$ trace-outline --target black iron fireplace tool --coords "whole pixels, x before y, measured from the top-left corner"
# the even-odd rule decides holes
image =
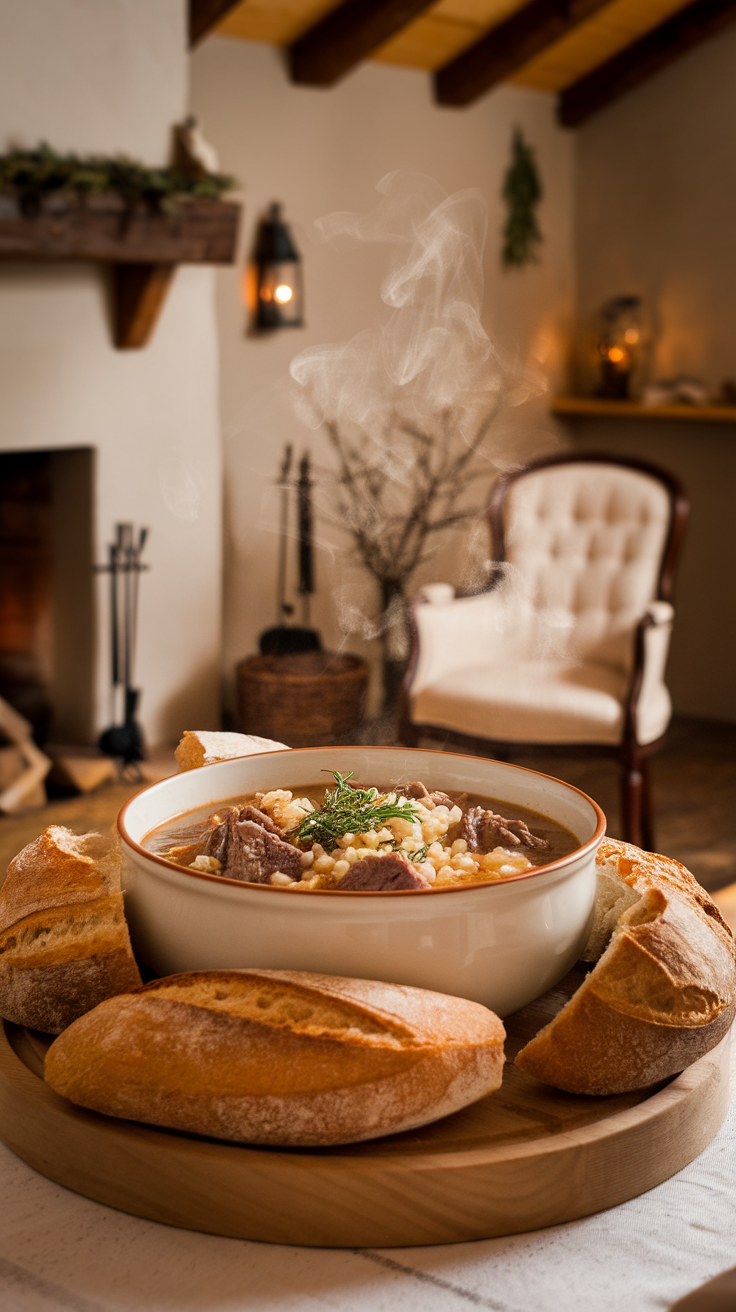
[[[145,756],[141,730],[135,718],[140,694],[140,690],[133,687],[133,671],[136,641],[139,576],[148,566],[141,563],[141,556],[148,534],[147,528],[140,528],[136,544],[133,523],[116,524],[116,540],[109,548],[109,564],[97,568],[110,574],[112,688],[115,707],[119,704],[118,689],[123,691],[123,722],[114,724],[103,732],[99,739],[99,748],[104,754],[120,759],[123,768],[137,765]]]
[[[263,632],[259,641],[260,652],[264,655],[283,655],[322,650],[320,634],[309,626],[310,597],[314,590],[312,527],[311,476],[309,454],[305,454],[300,462],[298,482],[290,479],[292,460],[292,446],[286,445],[278,483],[281,495],[279,545],[277,576],[277,625]],[[287,546],[289,534],[289,506],[291,491],[296,485],[298,506],[298,591],[302,599],[302,627],[284,622],[293,614],[294,607],[286,601],[287,575]]]

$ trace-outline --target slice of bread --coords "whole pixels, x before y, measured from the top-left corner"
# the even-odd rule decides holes
[[[726,1033],[736,1012],[736,950],[731,932],[714,903],[689,872],[671,858],[641,851],[632,845],[605,839],[597,854],[598,887],[593,928],[583,959],[598,962],[562,1011],[519,1052],[515,1064],[544,1082],[573,1093],[605,1096],[649,1086],[682,1070],[714,1047]]]
[[[94,832],[79,836],[60,826],[52,826],[14,857],[0,891],[0,1016],[15,1023],[56,1034],[104,999],[139,986],[141,981],[130,944],[120,888],[120,854],[117,840]]]
[[[180,772],[197,768],[220,761],[278,750],[289,750],[285,744],[261,737],[231,732],[185,731],[175,751],[175,758],[178,763]]]
[[[53,1043],[46,1057],[46,1080],[58,1092],[78,1104],[106,1114],[234,1141],[303,1147],[360,1141],[413,1128],[447,1115],[495,1090],[501,1084],[505,1031],[498,1017],[480,1004],[411,987],[300,972],[260,970],[221,970],[172,976],[106,1002],[76,1022]]]

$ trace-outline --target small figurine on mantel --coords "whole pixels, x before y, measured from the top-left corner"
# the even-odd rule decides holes
[[[200,177],[219,173],[219,158],[216,149],[205,137],[196,115],[190,115],[182,123],[174,126],[174,166],[187,174]]]

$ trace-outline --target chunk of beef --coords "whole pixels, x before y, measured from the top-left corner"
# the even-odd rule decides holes
[[[204,855],[215,857],[224,869],[220,873],[225,873],[224,867],[228,864],[230,844],[233,836],[235,826],[240,822],[253,822],[275,837],[282,838],[282,831],[268,815],[252,805],[248,804],[238,811],[230,810],[223,821],[217,825],[208,836],[205,845],[200,849]]]
[[[240,809],[238,816],[239,822],[250,821],[259,824],[269,832],[279,837],[283,837],[283,832],[273,819],[264,812],[250,804],[248,804]]]
[[[495,847],[507,845],[516,846],[522,845],[530,849],[546,849],[549,845],[547,841],[531,832],[525,822],[518,820],[509,820],[477,805],[468,811],[463,820],[461,835],[467,842],[470,851],[484,853],[492,851]]]
[[[295,879],[301,878],[300,855],[291,845],[283,841],[280,830],[269,817],[251,805],[237,811],[231,810],[222,822],[211,833],[203,850],[204,855],[215,857],[221,864],[219,874],[248,882],[268,882],[272,873],[279,870]]]
[[[429,809],[442,804],[451,810],[454,804],[451,798],[444,792],[437,790],[430,792],[422,781],[412,781],[404,788],[397,789],[408,797],[421,801]]]
[[[379,856],[370,856],[354,862],[336,886],[339,891],[388,891],[412,889],[429,889],[429,883],[404,856],[397,853],[390,853]]]
[[[235,811],[230,811],[222,822],[211,831],[202,850],[203,855],[214,857],[219,861],[223,868],[226,863],[228,846],[231,827],[235,823],[236,815]]]
[[[225,866],[220,873],[232,879],[256,883],[269,883],[271,874],[279,871],[298,881],[302,874],[300,854],[296,849],[261,825],[253,821],[236,819],[229,829]]]

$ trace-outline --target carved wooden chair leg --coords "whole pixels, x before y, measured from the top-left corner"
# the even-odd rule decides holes
[[[649,760],[643,757],[640,762],[640,768],[642,779],[641,826],[641,847],[647,851],[655,851],[655,843],[651,798]]]
[[[625,753],[623,757],[621,779],[621,824],[624,841],[629,842],[639,847],[643,847],[644,809],[646,787],[644,773],[644,763],[638,754]]]

